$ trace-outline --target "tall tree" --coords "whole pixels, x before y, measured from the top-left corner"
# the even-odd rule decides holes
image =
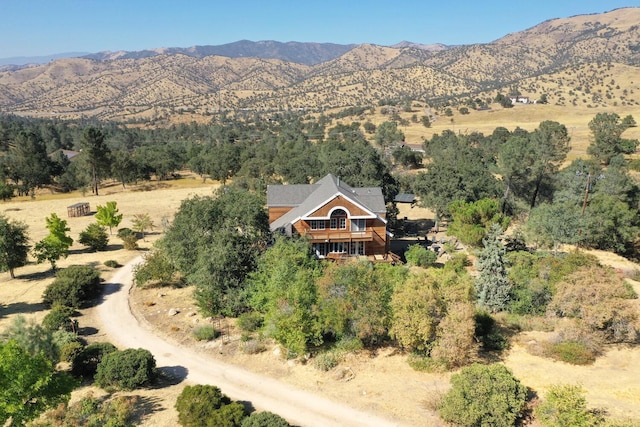
[[[498,182],[490,171],[488,162],[479,148],[473,146],[463,137],[459,137],[452,133],[445,133],[441,136],[434,136],[430,142],[425,144],[426,152],[432,161],[427,166],[427,172],[418,174],[413,185],[413,191],[419,196],[422,205],[434,209],[438,218],[450,217],[449,207],[452,202],[457,201],[474,202],[483,198],[495,198],[498,194]]]
[[[403,143],[405,137],[403,133],[397,129],[397,124],[394,122],[389,122],[387,121],[380,124],[377,128],[374,137],[375,142],[384,149],[391,147],[396,144]]]
[[[598,113],[589,123],[589,128],[591,131],[591,143],[586,152],[605,165],[608,165],[612,158],[618,154],[629,154],[635,152],[639,142],[638,140],[626,140],[621,137],[622,133],[627,129],[635,125],[635,122],[632,116],[627,116],[621,121],[620,117],[614,113]]]
[[[502,227],[498,224],[493,224],[483,241],[483,248],[480,252],[478,258],[477,263],[480,273],[475,282],[475,286],[479,305],[487,308],[493,312],[502,311],[506,309],[511,297],[511,286],[507,277],[507,271],[505,265],[505,256],[506,250],[500,239],[503,232]]]
[[[274,246],[270,247],[260,258],[256,272],[251,275],[250,285],[251,293],[251,305],[258,311],[265,315],[265,322],[273,338],[294,353],[303,354],[310,345],[317,345],[322,342],[320,322],[315,308],[318,299],[315,279],[319,277],[321,270],[321,264],[313,257],[309,243],[302,239],[294,239],[278,238]]]
[[[8,218],[0,214],[0,271],[9,271],[11,278],[15,278],[14,270],[19,267],[26,265],[29,250],[27,230],[27,225],[21,222],[9,221]]]
[[[531,165],[531,173],[533,190],[530,202],[530,208],[535,207],[539,197],[546,183],[564,161],[570,148],[569,144],[570,140],[566,127],[558,122],[550,121],[543,121],[539,126],[530,136],[531,149],[534,156],[534,160]]]
[[[96,195],[98,195],[99,184],[104,173],[109,170],[110,162],[110,151],[105,142],[105,135],[101,130],[94,127],[86,127],[81,138],[82,155],[90,171],[92,187],[92,192]]]
[[[9,168],[8,176],[18,185],[18,190],[20,194],[29,194],[34,195],[34,190],[43,186],[51,182],[52,167],[51,162],[47,156],[45,144],[39,136],[35,133],[22,131],[17,134],[9,154],[7,161]]]
[[[532,174],[532,164],[535,157],[534,153],[527,137],[509,136],[506,140],[498,146],[497,163],[497,170],[500,176],[504,186],[504,190],[501,205],[501,209],[503,214],[513,210],[519,201],[529,201],[530,187],[530,182]]]
[[[254,194],[229,186],[217,192],[216,197],[196,197],[183,201],[172,224],[161,241],[159,245],[175,267],[184,275],[189,283],[196,285],[196,294],[199,306],[202,311],[211,315],[226,314],[237,314],[243,310],[243,296],[241,286],[249,273],[255,269],[258,255],[263,251],[270,237],[267,213],[264,208],[264,201]]]

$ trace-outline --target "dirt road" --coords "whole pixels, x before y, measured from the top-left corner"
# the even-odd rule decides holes
[[[129,294],[132,284],[132,267],[142,259],[136,258],[118,271],[104,288],[104,301],[96,308],[101,330],[109,337],[110,341],[122,348],[145,348],[153,354],[157,362],[157,366],[169,371],[191,384],[211,384],[217,386],[232,399],[249,402],[257,409],[270,411],[281,415],[291,423],[305,427],[318,426],[324,427],[331,426],[401,426],[399,423],[353,409],[347,406],[296,388],[271,378],[259,375],[202,355],[168,342],[155,335],[150,328],[137,320],[131,311],[129,303]]]

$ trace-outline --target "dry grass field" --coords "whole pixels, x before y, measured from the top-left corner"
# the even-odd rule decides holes
[[[395,416],[408,425],[441,425],[431,405],[448,387],[448,374],[421,373],[412,370],[406,362],[406,356],[392,349],[381,348],[377,351],[349,357],[335,370],[323,374],[309,364],[293,363],[273,353],[274,345],[267,345],[267,351],[252,357],[239,351],[240,335],[231,319],[225,326],[225,338],[203,345],[193,340],[190,330],[205,321],[197,312],[190,295],[192,290],[187,289],[135,290],[132,295],[132,307],[136,313],[154,326],[159,334],[173,341],[254,371],[274,377],[302,388],[349,404],[360,409]],[[82,247],[74,243],[71,255],[60,263],[60,268],[72,264],[93,264],[103,272],[103,278],[108,281],[114,270],[103,266],[104,260],[113,259],[122,264],[148,249],[160,235],[162,218],[171,217],[183,199],[196,194],[210,195],[216,184],[203,182],[195,177],[178,181],[152,184],[123,191],[117,186],[103,188],[100,197],[76,194],[64,197],[41,194],[34,200],[17,200],[0,204],[0,209],[5,215],[28,223],[32,240],[36,241],[45,235],[44,217],[53,212],[66,219],[66,206],[81,201],[89,201],[93,211],[97,205],[114,199],[124,216],[122,226],[130,226],[131,217],[137,213],[150,213],[157,227],[145,242],[140,241],[141,251],[125,251],[116,237],[111,238],[108,252],[88,253]],[[611,417],[640,420],[640,348],[613,347],[592,366],[578,367],[534,356],[526,348],[545,338],[544,333],[527,333],[517,337],[503,360],[525,384],[538,393],[543,393],[550,384],[563,383],[580,384],[587,390],[589,406],[605,409]],[[0,274],[0,331],[19,313],[39,322],[46,312],[40,302],[43,290],[52,279],[47,264],[31,264],[17,270],[17,278],[11,281],[7,273]],[[178,422],[173,405],[184,384],[177,384],[133,392],[141,398],[141,425],[174,427]],[[84,309],[79,320],[81,328],[97,328],[87,338],[92,341],[110,339],[99,331],[91,309]],[[400,216],[415,220],[431,218],[431,213],[426,209],[401,206]],[[621,269],[632,269],[638,266],[612,254],[599,254],[605,262]],[[92,216],[67,219],[73,238],[93,220]],[[86,387],[74,392],[74,399],[89,392],[100,395],[102,391]],[[355,375],[351,381],[343,381],[339,375],[340,369],[347,369]],[[174,316],[166,315],[171,307],[181,312]]]

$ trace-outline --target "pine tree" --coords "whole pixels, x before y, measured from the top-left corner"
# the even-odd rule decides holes
[[[476,280],[475,285],[479,305],[487,308],[493,312],[497,312],[506,309],[508,303],[511,297],[511,286],[507,278],[507,271],[505,265],[505,256],[506,250],[500,239],[503,230],[499,224],[494,224],[490,229],[483,241],[484,246],[478,257],[477,266],[480,274]]]

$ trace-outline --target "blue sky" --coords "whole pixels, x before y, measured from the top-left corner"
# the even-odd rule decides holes
[[[391,45],[404,40],[420,43],[468,44],[490,42],[507,34],[529,28],[547,19],[608,11],[619,7],[640,6],[640,0],[437,0],[360,0],[182,0],[0,0],[0,58],[44,55],[67,52],[96,52],[106,50],[137,50],[160,47],[187,47],[195,45],[217,45],[245,39],[256,41],[263,40],[340,43],[368,43]]]

